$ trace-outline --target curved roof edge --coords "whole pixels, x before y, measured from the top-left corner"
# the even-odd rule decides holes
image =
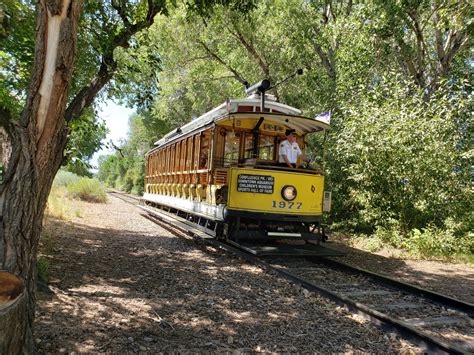
[[[248,112],[238,112],[239,106],[251,106],[260,107],[260,99],[258,95],[253,95],[247,98],[241,99],[229,100],[180,127],[170,132],[154,143],[155,147],[161,146],[171,140],[195,130],[217,121],[220,118],[228,115],[237,114],[248,114],[246,115],[262,114],[258,111]],[[272,114],[273,111],[279,111],[278,113],[274,113],[273,115],[286,115],[298,117],[308,120],[313,120],[313,119],[301,116],[302,111],[291,106],[274,101],[274,97],[271,95],[266,95],[265,108],[271,111],[264,114]],[[329,125],[320,124],[320,129],[324,129],[329,128]]]

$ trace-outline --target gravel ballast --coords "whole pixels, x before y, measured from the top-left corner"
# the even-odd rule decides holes
[[[258,352],[276,353],[289,352],[320,353],[353,352],[388,353],[420,352],[416,347],[380,330],[370,323],[305,290],[299,289],[253,266],[220,251],[181,239],[142,216],[139,209],[111,196],[107,204],[92,204],[84,202],[71,202],[77,211],[70,221],[47,220],[45,230],[54,241],[53,254],[49,258],[49,285],[39,287],[35,328],[35,337],[39,353],[104,352],[187,352],[212,353],[233,352],[239,353]]]

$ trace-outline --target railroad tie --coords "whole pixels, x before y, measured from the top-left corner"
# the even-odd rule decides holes
[[[413,326],[420,327],[432,326],[445,325],[455,325],[463,322],[464,321],[458,318],[448,317],[432,317],[423,319],[418,318],[406,319],[403,321]]]
[[[383,309],[391,310],[398,309],[413,309],[423,307],[425,306],[422,304],[416,304],[412,303],[400,302],[401,303],[386,304],[378,306]]]
[[[384,295],[390,295],[395,293],[391,291],[381,290],[369,290],[365,291],[359,291],[341,292],[337,292],[342,294],[345,296],[351,296],[356,297],[361,296]]]

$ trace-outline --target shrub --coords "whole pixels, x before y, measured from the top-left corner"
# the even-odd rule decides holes
[[[53,182],[53,187],[67,186],[68,185],[72,183],[76,182],[81,179],[80,178],[79,176],[73,173],[63,170],[59,170]]]
[[[87,178],[82,178],[76,182],[72,183],[67,186],[68,195],[73,198],[82,200],[90,202],[105,203],[107,199],[107,196],[103,186],[99,181],[93,179]]]
[[[472,181],[472,157],[473,153],[470,135],[472,128],[469,111],[474,98],[469,87],[443,86],[426,102],[423,91],[394,77],[384,79],[371,90],[354,91],[354,101],[345,102],[341,107],[343,120],[334,122],[333,129],[338,132],[330,137],[331,146],[328,152],[328,184],[334,195],[332,218],[340,227],[346,227],[356,232],[374,233],[376,239],[390,246],[401,248],[418,255],[451,255],[468,251],[472,242],[467,232],[473,228],[472,208],[474,196],[470,188]]]
[[[40,256],[37,261],[37,279],[42,282],[47,283],[49,278],[49,262],[47,258],[43,256]]]
[[[58,219],[65,220],[68,218],[68,211],[67,204],[65,204],[66,186],[53,186],[48,197],[48,199],[46,211],[47,215]]]
[[[39,255],[37,261],[37,275],[40,282],[46,283],[48,282],[50,266],[50,257],[58,251],[56,248],[59,235],[54,229],[50,229],[47,225],[43,230],[41,234],[40,242],[39,247]]]
[[[414,229],[408,238],[404,242],[405,247],[411,254],[419,256],[452,256],[458,254],[468,254],[473,252],[473,240],[474,234],[468,233],[462,236],[456,236],[451,229],[445,230],[435,227],[429,227],[422,230]]]
[[[388,227],[379,227],[373,235],[360,238],[363,242],[366,248],[372,251],[378,250],[387,245],[407,251],[411,255],[417,257],[450,257],[458,255],[468,255],[473,253],[474,249],[474,233],[460,229],[460,225],[452,223],[449,219],[443,227],[429,226],[422,229],[413,228],[407,235],[401,235],[398,223],[393,223]]]
[[[122,186],[120,186],[120,188],[121,190],[126,192],[129,193],[132,191],[134,184],[134,175],[133,171],[129,170],[125,173],[125,176],[123,180]]]

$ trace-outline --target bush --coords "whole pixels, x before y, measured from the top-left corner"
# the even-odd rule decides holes
[[[87,178],[82,178],[76,182],[72,183],[67,186],[68,195],[73,198],[82,200],[90,202],[105,203],[107,200],[107,196],[103,186],[99,181],[93,179]]]
[[[66,195],[66,186],[53,186],[48,197],[46,212],[49,216],[59,219],[64,220],[68,219],[68,210],[67,205],[64,200]]]
[[[430,226],[422,229],[413,228],[408,234],[404,235],[400,233],[399,224],[393,223],[388,227],[379,227],[373,235],[362,238],[358,239],[363,240],[365,247],[372,251],[378,250],[387,245],[407,251],[411,255],[417,257],[451,257],[457,255],[468,255],[474,253],[474,233],[467,231],[461,231],[457,225],[448,220],[443,227]]]
[[[333,127],[337,134],[332,135],[330,139],[332,146],[328,152],[328,182],[334,195],[332,218],[340,226],[346,225],[353,231],[375,233],[376,238],[392,246],[406,249],[415,254],[426,255],[430,253],[445,255],[467,249],[458,243],[468,243],[467,232],[472,226],[471,206],[474,202],[474,196],[471,189],[473,152],[470,137],[471,128],[469,110],[474,98],[470,93],[469,88],[441,87],[428,102],[424,98],[424,92],[395,78],[384,80],[370,91],[354,92],[354,101],[345,103],[342,107],[343,121],[335,121]],[[457,222],[458,227],[448,227],[449,220]]]
[[[79,176],[73,173],[63,170],[59,170],[53,182],[53,187],[58,187],[63,186],[65,187],[72,183],[74,183],[80,180]]]
[[[121,189],[121,190],[126,192],[129,193],[131,192],[134,186],[134,174],[132,170],[128,170],[125,174],[125,177],[123,178],[123,182],[121,186],[118,187]]]
[[[49,262],[47,258],[43,256],[40,256],[37,261],[37,279],[42,282],[44,283],[48,283],[49,275]]]
[[[429,227],[422,230],[414,229],[408,238],[404,242],[405,247],[411,254],[419,256],[452,256],[458,254],[470,254],[473,250],[473,240],[474,234],[470,233],[463,236],[456,236],[449,230],[445,230],[435,227]]]

